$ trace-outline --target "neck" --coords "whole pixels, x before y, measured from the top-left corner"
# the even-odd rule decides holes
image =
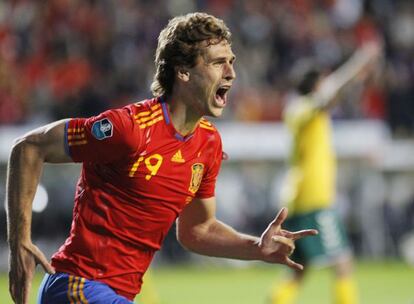
[[[174,127],[181,135],[185,136],[193,132],[202,116],[198,115],[194,110],[196,110],[188,104],[188,99],[178,94],[173,94],[166,99],[169,110],[172,123]]]

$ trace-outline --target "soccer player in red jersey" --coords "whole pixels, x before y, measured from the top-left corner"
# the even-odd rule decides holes
[[[287,209],[282,209],[260,238],[241,234],[216,219],[215,185],[223,154],[220,136],[215,128],[204,116],[220,117],[227,102],[227,94],[236,76],[233,66],[235,58],[231,48],[229,31],[223,21],[203,13],[194,13],[172,19],[160,34],[156,54],[156,72],[152,88],[155,97],[117,109],[107,111],[95,117],[67,119],[55,122],[30,132],[16,141],[11,153],[8,169],[7,202],[8,214],[8,238],[10,246],[10,291],[15,303],[27,303],[30,286],[36,263],[41,264],[47,273],[39,292],[39,303],[130,303],[140,291],[143,276],[173,222],[177,220],[177,239],[187,249],[204,255],[284,264],[295,269],[302,269],[301,265],[288,258],[294,249],[294,241],[305,236],[316,234],[315,229],[291,232],[282,229],[281,225],[287,216]],[[56,163],[83,162],[82,170],[76,190],[72,227],[68,238],[49,263],[46,257],[31,241],[30,232],[32,202],[44,162]]]

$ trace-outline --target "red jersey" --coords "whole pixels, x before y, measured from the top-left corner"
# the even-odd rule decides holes
[[[183,208],[195,198],[208,198],[214,196],[215,184],[222,158],[222,148],[220,135],[211,123],[204,119],[201,120],[193,133],[184,137],[175,130],[172,124],[167,105],[161,98],[157,98],[130,105],[120,109],[110,110],[89,119],[72,119],[67,123],[65,134],[67,151],[74,161],[83,163],[82,170],[77,186],[70,235],[64,244],[52,258],[52,264],[58,272],[64,272],[104,282],[120,294],[132,300],[140,290],[143,275],[151,262],[155,251],[159,249],[168,231]]]

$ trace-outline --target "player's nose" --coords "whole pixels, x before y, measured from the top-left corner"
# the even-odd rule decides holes
[[[229,63],[225,64],[224,74],[224,78],[228,81],[233,80],[236,78],[236,75],[233,64],[232,63]]]

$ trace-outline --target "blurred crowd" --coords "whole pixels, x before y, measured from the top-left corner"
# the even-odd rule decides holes
[[[94,115],[108,108],[116,107],[148,97],[154,69],[153,62],[158,35],[170,17],[192,11],[205,11],[224,19],[233,33],[233,45],[237,58],[236,69],[239,77],[231,94],[230,110],[225,111],[225,119],[244,121],[278,121],[287,96],[291,89],[290,75],[296,62],[304,58],[313,57],[325,68],[332,69],[342,63],[361,44],[371,39],[384,40],[384,58],[379,75],[366,79],[364,85],[355,86],[344,95],[345,100],[333,115],[338,118],[368,118],[385,120],[397,136],[409,136],[414,134],[414,5],[413,1],[373,0],[277,0],[150,0],[10,0],[0,2],[0,125],[40,123],[66,117]]]

